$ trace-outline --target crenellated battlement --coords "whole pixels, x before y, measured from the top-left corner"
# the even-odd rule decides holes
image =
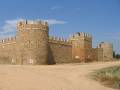
[[[104,48],[102,47],[112,48],[112,46],[113,48],[112,43],[104,42],[100,42],[97,46],[97,48]]]
[[[16,37],[11,37],[4,39],[0,40],[0,43],[5,43],[12,42],[16,42]]]
[[[39,30],[37,29],[42,30],[46,30],[47,27],[48,29],[48,23],[44,21],[36,20],[35,21],[31,20],[22,20],[18,22],[17,24],[17,28],[18,30],[22,30],[26,29],[24,30],[30,29],[30,30],[34,29],[35,31],[35,29]]]
[[[84,38],[92,38],[92,35],[87,33],[82,32],[78,32],[74,34],[70,37],[73,38],[79,38],[77,37]]]
[[[71,41],[63,38],[53,36],[49,36],[49,42],[62,44],[67,44],[71,45],[72,44]]]
[[[42,25],[48,25],[48,23],[44,21],[38,20],[33,20],[35,21],[31,20],[22,20],[17,23],[20,24],[18,23],[23,24],[27,24],[25,25],[30,24],[36,24],[39,25],[37,24]]]

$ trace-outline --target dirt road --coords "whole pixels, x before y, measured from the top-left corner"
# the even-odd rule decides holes
[[[113,90],[113,89],[106,87],[105,87],[98,82],[95,81],[89,78],[88,74],[94,71],[94,70],[115,65],[120,65],[120,62],[108,62],[104,63],[100,62],[99,63],[95,63],[79,64],[70,64],[54,65],[50,66],[46,65],[32,66],[8,65],[0,65],[0,90]]]

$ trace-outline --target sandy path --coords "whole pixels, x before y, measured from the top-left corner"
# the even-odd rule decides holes
[[[0,65],[0,90],[113,90],[113,89],[105,87],[99,83],[89,78],[88,75],[91,72],[97,69],[114,65],[119,65],[120,63],[120,62],[109,62],[105,63],[98,63],[80,64],[71,64],[57,65],[49,66],[45,65],[35,66],[30,66],[8,65]]]

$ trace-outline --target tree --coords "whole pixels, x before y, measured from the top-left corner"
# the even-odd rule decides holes
[[[116,54],[114,50],[113,53],[113,58],[116,58]]]
[[[118,59],[120,59],[120,54],[116,54],[115,50],[114,52],[113,50],[113,58]]]
[[[116,59],[120,59],[120,54],[116,54]]]

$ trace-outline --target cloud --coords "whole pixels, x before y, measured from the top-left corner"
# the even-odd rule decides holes
[[[14,32],[16,29],[16,23],[20,20],[18,19],[14,20],[9,20],[5,21],[5,23],[3,27],[2,28],[1,27],[2,31],[1,33],[5,33]]]
[[[15,36],[16,32],[16,25],[18,21],[23,20],[25,19],[19,18],[19,19],[7,20],[5,21],[3,27],[0,28],[0,38],[2,38],[3,40],[3,38]],[[59,25],[57,24],[61,25],[59,24],[64,24],[68,23],[65,21],[53,19],[49,19],[45,20],[41,19],[43,21],[49,22],[47,23],[50,25]]]
[[[49,25],[53,25],[60,24],[66,24],[68,22],[65,21],[53,19],[50,19],[46,20],[42,20],[48,22]]]
[[[22,20],[20,19],[16,19],[14,20],[6,20],[4,23],[3,27],[0,27],[0,31],[1,29],[0,34],[0,38],[3,39],[3,38],[15,36],[16,29],[16,25],[19,20]]]
[[[52,9],[50,10],[56,10],[64,8],[59,6],[54,6],[50,8]]]

